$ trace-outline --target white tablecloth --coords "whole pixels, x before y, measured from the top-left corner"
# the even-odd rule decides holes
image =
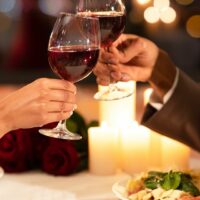
[[[72,175],[65,177],[57,177],[45,174],[39,171],[33,171],[28,173],[18,174],[5,174],[0,180],[0,200],[114,200],[116,199],[111,189],[114,182],[127,178],[128,178],[128,175],[122,174],[111,176],[97,176],[93,175],[88,172],[84,172]]]
[[[127,179],[129,176],[121,173],[116,175],[110,176],[99,176],[93,175],[88,172],[83,172],[75,174],[70,176],[64,177],[57,177],[45,174],[39,171],[33,171],[29,172],[20,174],[5,174],[0,180],[0,200],[116,200],[116,198],[112,192],[112,186],[115,182]],[[192,159],[189,167],[196,169],[200,169],[200,159]]]

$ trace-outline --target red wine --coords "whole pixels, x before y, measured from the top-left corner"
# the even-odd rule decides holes
[[[61,78],[67,80],[71,82],[76,82],[81,80],[88,76],[90,74],[98,59],[99,51],[99,50],[100,49],[91,47],[92,48],[85,48],[78,46],[72,46],[68,47],[58,47],[50,48],[48,51],[48,57],[49,63],[51,67],[55,74],[56,74]]]
[[[103,47],[107,47],[111,45],[120,35],[123,31],[125,27],[126,19],[126,17],[124,13],[120,13],[112,11],[113,12],[81,12],[78,14],[86,16],[91,16],[98,17],[99,19],[101,34],[101,46]]]

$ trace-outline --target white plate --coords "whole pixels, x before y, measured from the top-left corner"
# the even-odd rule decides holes
[[[125,181],[120,181],[115,183],[114,185],[113,183],[112,190],[113,192],[116,196],[117,197],[121,200],[129,200],[128,197],[126,190],[126,186],[125,188],[127,181],[128,180],[123,180]]]

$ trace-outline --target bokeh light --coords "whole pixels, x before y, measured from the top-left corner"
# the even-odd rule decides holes
[[[170,3],[170,1],[168,0],[154,0],[154,4],[153,2],[154,7],[155,7],[160,10],[164,9],[168,7],[169,7]]]
[[[151,23],[155,23],[159,21],[160,13],[159,15],[159,10],[157,8],[153,7],[149,7],[145,10],[144,15],[144,17],[147,22]]]
[[[65,4],[64,0],[57,0],[55,4],[55,0],[39,0],[39,7],[42,12],[48,15],[55,16],[63,9]]]
[[[176,2],[182,5],[188,5],[194,2],[192,1],[194,0],[176,0]]]
[[[195,15],[191,17],[190,17],[187,22],[186,25],[186,29],[190,36],[191,36],[195,38],[200,38],[200,15]]]
[[[0,12],[6,13],[9,12],[14,9],[16,2],[16,0],[0,0]]]
[[[175,21],[176,17],[176,13],[174,9],[170,7],[163,9],[161,13],[160,12],[160,17],[161,21],[163,21],[165,23],[173,23],[171,22]]]
[[[137,0],[137,4],[138,3],[142,5],[149,3],[151,0]]]

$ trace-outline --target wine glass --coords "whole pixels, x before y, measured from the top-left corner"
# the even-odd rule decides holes
[[[74,83],[79,81],[85,78],[92,72],[93,68],[96,64],[99,55],[100,41],[100,36],[99,19],[87,16],[79,16],[74,14],[66,13],[61,13],[57,19],[50,37],[48,48],[48,58],[50,66],[54,73],[58,75],[62,79],[67,80]],[[65,120],[59,122],[57,126],[53,129],[40,129],[39,132],[44,135],[56,138],[72,140],[78,140],[82,138],[79,134],[73,133],[66,128],[66,124]]]
[[[81,16],[90,16],[99,18],[101,37],[101,47],[108,51],[109,47],[120,35],[123,31],[125,27],[126,19],[126,14],[125,7],[121,0],[78,0],[77,7],[77,14]],[[100,100],[104,100],[108,101],[111,100],[115,100],[127,97],[131,95],[132,95],[133,91],[126,90],[125,88],[119,88],[116,83],[110,83],[108,90],[104,90],[97,92],[94,96],[95,99]]]

